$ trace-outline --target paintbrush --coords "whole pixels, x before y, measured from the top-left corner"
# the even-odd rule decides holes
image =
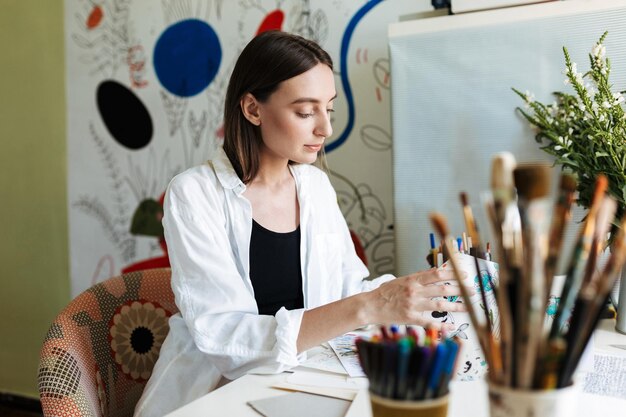
[[[603,199],[598,210],[595,229],[591,246],[590,255],[586,267],[581,288],[589,284],[597,274],[596,269],[598,259],[603,251],[605,250],[608,239],[607,240],[607,235],[617,208],[617,201],[613,198],[607,195]]]
[[[559,386],[566,386],[570,381],[586,346],[598,322],[607,299],[614,284],[621,275],[621,271],[626,259],[626,219],[622,219],[618,234],[611,248],[611,254],[602,271],[597,278],[581,289],[576,305],[578,320],[573,320],[568,332],[568,347],[559,378]]]
[[[545,285],[545,263],[548,253],[547,249],[549,221],[551,209],[549,196],[550,188],[551,170],[549,165],[541,164],[519,165],[514,171],[514,178],[518,196],[518,206],[522,226],[523,262],[523,278],[519,283],[517,298],[517,320],[515,324],[515,338],[519,360],[516,375],[516,386],[522,388],[531,388],[533,384],[536,360],[539,349],[545,312],[544,303],[546,290]]]
[[[491,174],[491,189],[495,212],[497,221],[500,225],[500,229],[505,220],[507,209],[511,203],[515,201],[515,190],[513,180],[513,171],[516,166],[516,161],[514,155],[508,152],[496,153],[492,159]]]
[[[563,173],[560,178],[560,182],[556,201],[553,212],[549,236],[549,243],[548,256],[545,263],[546,296],[543,305],[547,305],[562,246],[565,229],[571,218],[571,208],[575,198],[576,185],[576,180],[574,176],[567,173]]]
[[[450,255],[449,261],[453,270],[455,278],[458,284],[468,313],[469,313],[470,321],[476,333],[480,346],[484,353],[490,368],[491,366],[491,360],[487,352],[487,336],[485,328],[479,321],[472,303],[471,302],[471,297],[460,274],[460,270],[452,249],[450,246],[450,236],[445,217],[438,213],[431,213],[430,218],[432,224]]]
[[[516,193],[513,182],[513,171],[516,165],[515,157],[510,152],[502,152],[497,154],[492,158],[491,173],[491,188],[492,204],[488,205],[488,212],[496,239],[497,260],[500,264],[499,273],[499,282],[496,301],[498,306],[500,322],[501,348],[503,372],[501,383],[506,386],[510,386],[513,375],[514,346],[513,341],[513,323],[511,297],[514,288],[510,274],[514,271],[510,257],[513,252],[513,242],[510,225],[511,212],[518,216],[517,209],[513,210]]]
[[[472,251],[475,262],[476,272],[479,279],[479,287],[481,291],[481,298],[484,304],[488,318],[486,294],[483,281],[481,276],[480,267],[478,262],[478,258],[484,259],[484,252],[482,247],[482,243],[469,201],[466,192],[461,192],[460,194],[465,224],[471,239],[473,252]],[[489,332],[491,333],[490,321],[488,319],[487,321]],[[492,289],[495,286],[491,285]],[[490,278],[490,285],[492,283]]]
[[[540,365],[541,373],[536,375],[537,381],[535,384],[535,388],[542,389],[557,389],[560,370],[564,354],[565,354],[567,345],[564,339],[559,337],[548,342],[546,349],[546,353]]]
[[[570,318],[572,309],[575,303],[576,295],[580,289],[585,271],[585,266],[589,257],[594,233],[597,213],[608,186],[608,181],[605,175],[599,175],[597,179],[592,200],[587,216],[583,225],[580,230],[578,238],[568,267],[565,281],[556,313],[554,317],[549,336],[550,340],[559,336],[564,325]]]
[[[571,208],[575,199],[576,183],[575,177],[568,173],[562,173],[560,177],[559,186],[554,206],[550,228],[548,246],[548,254],[545,264],[545,290],[543,306],[545,312],[547,309],[555,274],[563,244],[565,230],[572,217]],[[558,367],[565,351],[566,342],[561,337],[548,342],[547,335],[549,329],[544,327],[541,333],[547,337],[540,340],[538,355],[542,360],[537,361],[534,386],[538,388],[555,388],[558,382]]]

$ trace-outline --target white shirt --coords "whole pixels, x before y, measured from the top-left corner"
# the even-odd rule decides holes
[[[296,184],[300,210],[301,256],[304,308],[289,311],[282,307],[275,316],[259,315],[249,274],[249,250],[252,225],[252,207],[243,194],[246,187],[238,177],[221,148],[212,161],[179,174],[171,182],[166,192],[163,223],[172,271],[172,287],[180,313],[171,317],[169,331],[150,379],[135,410],[135,416],[160,416],[198,398],[215,388],[222,376],[232,380],[248,373],[277,373],[290,369],[306,358],[305,354],[298,355],[296,344],[303,312],[362,291],[370,290],[395,277],[386,275],[371,281],[363,280],[370,273],[356,254],[346,223],[338,206],[336,195],[326,174],[311,165],[289,165]]]

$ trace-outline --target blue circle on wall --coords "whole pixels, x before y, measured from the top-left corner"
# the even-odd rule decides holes
[[[96,95],[97,107],[104,124],[111,135],[119,144],[133,150],[141,149],[150,143],[153,135],[153,125],[151,117],[145,105],[130,89],[114,80],[105,80],[98,85]]]
[[[217,35],[210,25],[203,21],[196,19],[188,19],[176,23],[167,28],[160,36],[154,48],[154,66],[157,77],[164,88],[173,94],[182,97],[191,97],[203,91],[213,80],[220,66],[222,55],[220,43]]]

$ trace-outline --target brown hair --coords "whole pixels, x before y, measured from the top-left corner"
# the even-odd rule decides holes
[[[240,179],[245,183],[249,183],[258,174],[259,164],[259,151],[262,141],[260,129],[245,118],[240,107],[240,101],[247,93],[251,93],[259,102],[266,102],[273,92],[277,90],[281,82],[301,74],[321,63],[333,68],[332,58],[316,43],[297,35],[279,31],[268,31],[260,34],[251,40],[242,51],[232,72],[226,94],[224,114],[224,150]],[[318,159],[324,164],[323,149]]]

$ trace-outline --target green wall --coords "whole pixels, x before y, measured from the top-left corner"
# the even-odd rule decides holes
[[[37,372],[39,351],[48,327],[60,309],[69,301],[70,293],[68,250],[66,187],[65,90],[63,22],[63,0],[0,0],[0,9],[0,278],[0,392],[37,397]]]

